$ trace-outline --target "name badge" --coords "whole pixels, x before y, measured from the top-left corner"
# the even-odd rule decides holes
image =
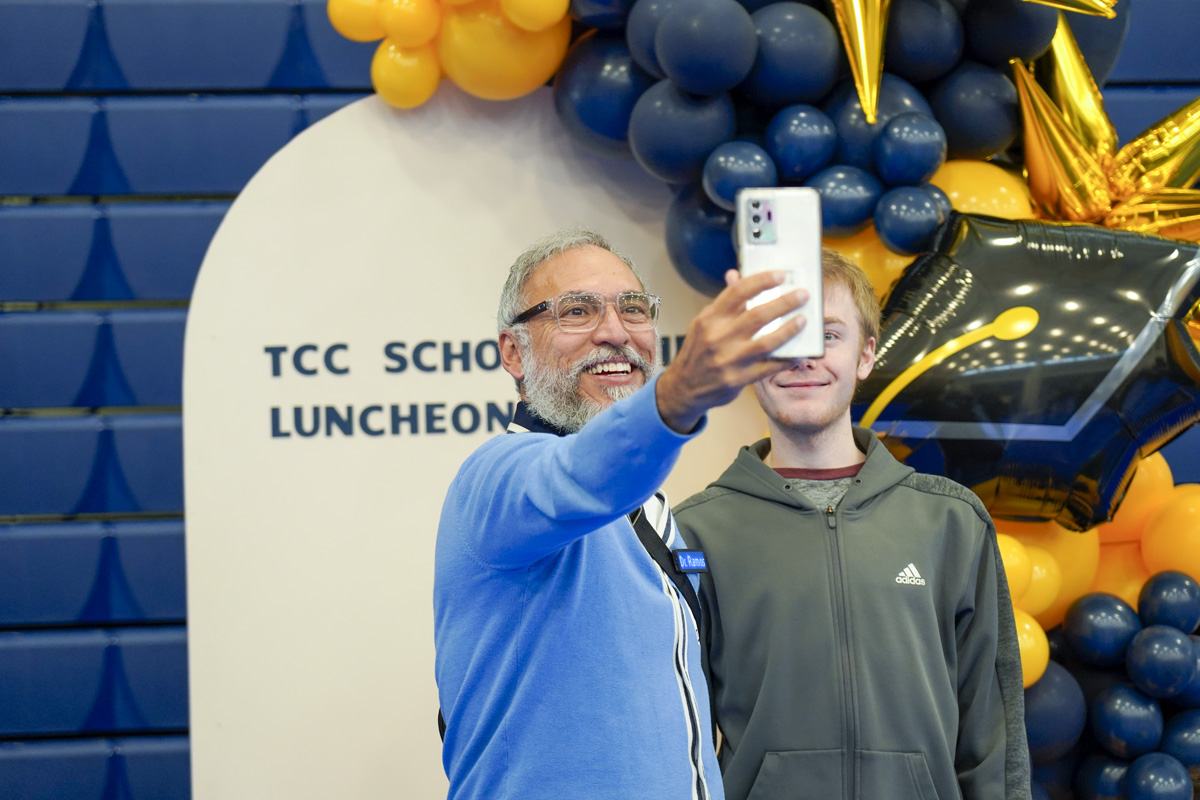
[[[672,551],[674,562],[678,571],[684,573],[694,573],[707,572],[707,565],[705,555],[702,550],[689,550],[682,549]]]

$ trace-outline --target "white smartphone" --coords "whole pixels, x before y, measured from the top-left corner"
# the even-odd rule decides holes
[[[805,314],[807,323],[800,333],[772,352],[772,357],[793,359],[824,356],[824,331],[821,251],[821,217],[819,192],[807,187],[763,187],[740,189],[736,196],[736,229],[740,272],[744,277],[770,269],[786,272],[787,278],[780,286],[760,294],[747,304],[752,306],[767,302],[797,288],[808,289],[810,300],[796,311],[765,326],[756,336],[769,333],[797,314]]]

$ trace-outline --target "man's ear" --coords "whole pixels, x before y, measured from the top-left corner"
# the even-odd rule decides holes
[[[875,361],[875,354],[876,340],[872,337],[867,339],[861,352],[857,372],[857,376],[858,380],[865,380],[870,374],[873,369]]]
[[[520,381],[524,379],[524,371],[520,348],[515,337],[510,331],[506,330],[499,333],[498,342],[501,364],[506,372],[512,376],[515,380]]]

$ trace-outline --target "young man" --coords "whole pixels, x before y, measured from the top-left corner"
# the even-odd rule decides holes
[[[647,294],[631,263],[598,234],[571,230],[545,238],[516,259],[497,312],[502,366],[516,381],[521,400],[508,434],[487,442],[467,459],[447,492],[436,542],[434,598],[437,685],[446,724],[443,755],[452,798],[720,800],[723,795],[713,744],[709,698],[701,667],[693,579],[674,571],[670,550],[682,547],[664,496],[656,493],[684,444],[702,428],[706,410],[733,400],[744,386],[786,367],[765,357],[799,330],[801,319],[762,339],[751,338],[763,325],[805,302],[801,291],[747,311],[746,300],[782,281],[782,274],[754,276],[730,286],[697,316],[674,363],[658,374],[657,297]]]
[[[729,800],[800,798],[819,800],[923,800],[1028,798],[1030,790],[1020,667],[1011,607],[991,520],[974,494],[947,479],[919,474],[897,462],[871,431],[851,426],[850,407],[855,387],[872,369],[879,332],[879,307],[864,272],[828,249],[823,258],[826,353],[756,382],[757,397],[767,416],[770,437],[744,449],[717,482],[676,509],[679,526],[690,543],[706,552],[709,571],[701,577],[706,647],[718,725],[724,736],[720,759]]]

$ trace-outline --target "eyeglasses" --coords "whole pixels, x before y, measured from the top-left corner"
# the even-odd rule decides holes
[[[656,322],[660,301],[658,296],[640,292],[622,292],[612,301],[597,293],[582,292],[564,295],[541,302],[518,315],[513,321],[512,325],[521,324],[546,311],[550,311],[559,329],[568,332],[586,332],[598,327],[609,304],[613,305],[622,324],[627,331],[636,331],[652,329]]]

